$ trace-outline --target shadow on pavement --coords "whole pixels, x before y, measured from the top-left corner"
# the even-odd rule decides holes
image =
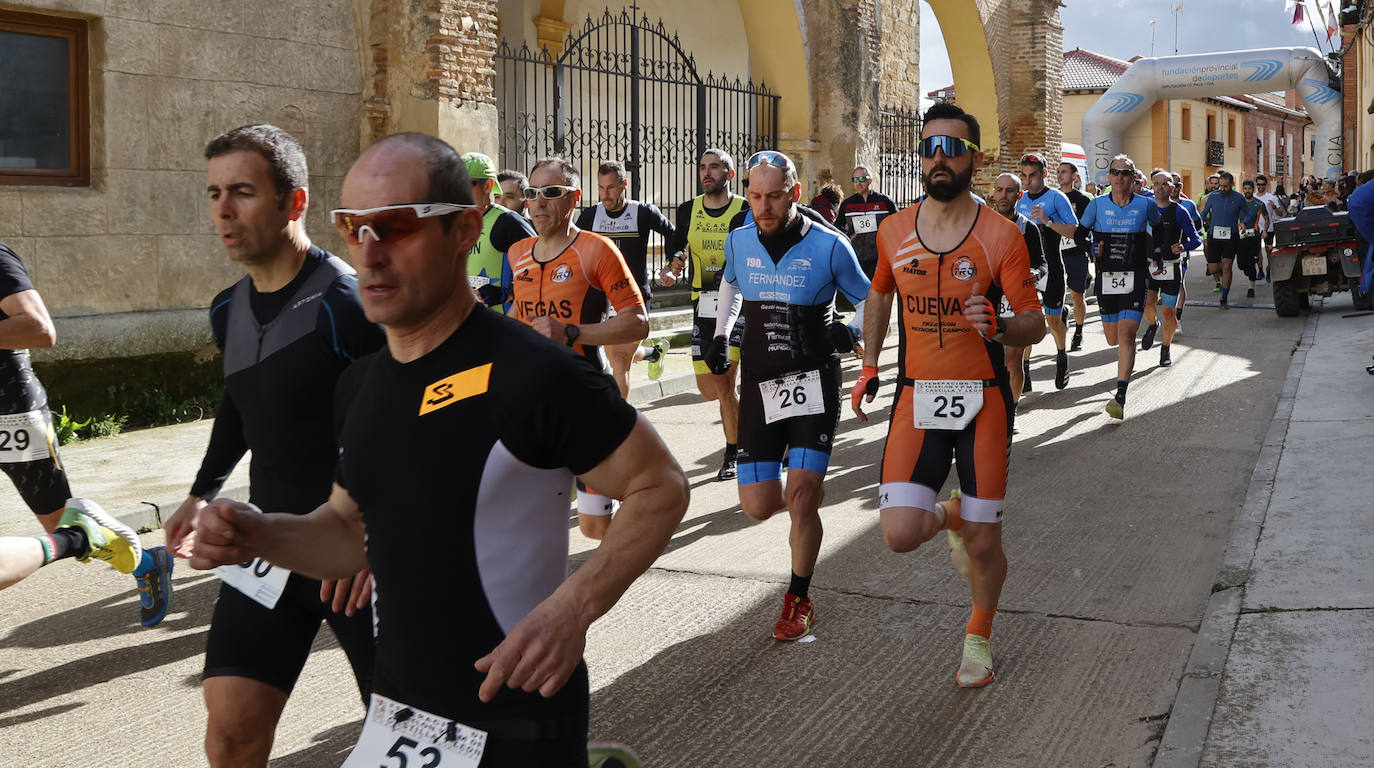
[[[357,741],[363,722],[361,718],[354,721],[330,728],[315,735],[315,743],[305,749],[286,755],[275,757],[270,761],[273,768],[317,768],[321,766],[334,766],[342,764]]]
[[[152,638],[166,631],[181,631],[209,625],[220,580],[191,570],[193,576],[185,579],[189,584],[184,586],[176,582],[183,580],[175,577],[172,601],[168,616],[160,626],[151,630],[140,627],[137,598],[130,602],[134,580],[129,579],[130,593],[111,597],[25,623],[14,628],[0,642],[0,648],[46,648],[93,641],[129,634],[147,633]]]

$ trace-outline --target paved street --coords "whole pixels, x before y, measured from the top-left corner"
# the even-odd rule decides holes
[[[1010,570],[993,637],[998,681],[983,690],[960,690],[953,680],[969,604],[967,584],[949,564],[942,536],[911,555],[888,553],[877,527],[876,488],[886,421],[860,425],[848,412],[847,393],[858,364],[846,362],[846,404],[822,511],[827,535],[811,592],[818,607],[814,641],[783,645],[770,639],[788,572],[786,515],[755,525],[739,511],[734,483],[714,482],[722,445],[715,408],[688,390],[643,405],[693,481],[692,505],[667,553],[590,632],[586,658],[592,675],[592,735],[631,742],[650,766],[756,765],[763,766],[1147,766],[1159,748],[1236,517],[1242,506],[1307,319],[1278,319],[1271,309],[1188,306],[1169,370],[1157,368],[1158,350],[1140,353],[1124,423],[1111,422],[1101,410],[1114,389],[1115,351],[1106,347],[1092,307],[1084,351],[1073,355],[1070,388],[1053,390],[1053,344],[1037,345],[1033,370],[1036,392],[1022,403],[1004,531]],[[62,562],[0,595],[0,726],[5,764],[44,766],[129,763],[201,766],[204,717],[198,678],[216,579],[179,567],[174,612],[155,630],[140,630],[131,580],[101,567]],[[139,492],[176,499],[192,475],[209,430],[199,423],[138,433],[66,449],[78,489],[122,513],[137,507]],[[363,711],[341,653],[325,631],[285,714],[273,766],[337,765],[352,743]],[[6,484],[0,532],[30,533]],[[890,400],[895,353],[883,355],[881,406]],[[592,548],[571,525],[574,566]],[[1194,300],[1215,298],[1196,273],[1190,283]],[[80,468],[103,460],[99,482]],[[1265,628],[1257,625],[1249,642],[1265,642]],[[673,370],[684,371],[683,352],[675,352]]]

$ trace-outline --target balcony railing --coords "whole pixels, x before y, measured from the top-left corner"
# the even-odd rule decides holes
[[[1207,141],[1206,160],[1206,165],[1214,167],[1219,167],[1225,164],[1225,147],[1223,142],[1219,140],[1210,139]]]

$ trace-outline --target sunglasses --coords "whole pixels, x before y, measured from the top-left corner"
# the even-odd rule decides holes
[[[532,201],[542,196],[545,199],[559,199],[572,192],[579,191],[577,187],[562,185],[551,185],[543,187],[528,187],[522,190],[521,194],[524,200]]]
[[[871,176],[856,176],[852,177],[852,183],[859,183],[866,182],[871,180]]]
[[[1110,175],[1119,176],[1135,176],[1135,170],[1128,168],[1112,168],[1108,170]]]
[[[921,158],[934,159],[937,149],[950,158],[962,156],[967,152],[975,152],[980,151],[979,146],[966,139],[943,135],[924,138],[918,144],[918,152]]]
[[[364,234],[370,234],[375,241],[382,244],[394,243],[422,229],[424,225],[423,219],[447,215],[476,207],[471,205],[444,203],[419,203],[387,206],[368,209],[336,209],[331,211],[331,220],[347,243],[354,245],[363,245]]]
[[[781,169],[785,171],[794,168],[791,160],[785,154],[775,151],[767,150],[757,152],[750,157],[746,164],[746,171],[750,170],[761,165],[767,165]]]

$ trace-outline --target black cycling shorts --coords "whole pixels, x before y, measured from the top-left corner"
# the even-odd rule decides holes
[[[827,470],[835,432],[839,421],[841,370],[837,361],[819,369],[821,391],[824,410],[820,413],[796,416],[767,423],[760,383],[769,379],[747,379],[741,384],[739,419],[738,483],[744,485],[780,478],[782,458],[787,454],[789,469],[808,469],[824,475]]]
[[[1219,264],[1224,259],[1236,259],[1238,239],[1234,236],[1229,239],[1220,239],[1212,238],[1208,239],[1209,246],[1206,251],[1206,259],[1209,264]]]
[[[1078,294],[1086,294],[1089,283],[1089,258],[1086,252],[1079,249],[1061,252],[1065,275],[1065,280],[1068,288]]]
[[[1260,256],[1260,236],[1242,238],[1237,245],[1237,265],[1245,276],[1253,281],[1257,276],[1257,268]]]
[[[370,698],[374,661],[374,643],[371,606],[367,606],[351,617],[335,612],[320,599],[320,581],[292,573],[275,607],[270,610],[227,584],[221,584],[208,633],[204,677],[231,676],[248,678],[276,687],[289,695],[305,665],[322,619],[331,626],[352,667],[364,706]]]
[[[1066,279],[1065,264],[1059,252],[1055,251],[1045,255],[1045,261],[1048,268],[1046,287],[1041,293],[1042,306],[1046,315],[1053,316],[1061,313],[1064,305],[1064,299]]]
[[[714,338],[716,323],[716,317],[704,317],[696,315],[698,303],[693,301],[693,319],[691,352],[695,374],[709,374],[710,370],[705,361],[705,352]],[[732,329],[728,339],[728,361],[739,362],[744,330],[744,319],[741,311]]]
[[[46,456],[26,461],[12,461],[0,463],[0,468],[10,479],[26,505],[34,515],[42,515],[61,511],[72,494],[62,465],[46,393],[33,371],[26,351],[0,350],[0,414],[12,416],[28,413],[32,426],[0,428],[0,456],[7,454],[17,458],[24,451],[46,445]],[[41,418],[42,426],[36,424]]]
[[[1171,279],[1165,280],[1158,280],[1153,275],[1154,261],[1152,260],[1148,269],[1150,273],[1148,280],[1148,290],[1157,292],[1162,295],[1175,296],[1179,294],[1182,282],[1182,277],[1186,269],[1182,260],[1173,264],[1171,271]]]
[[[1099,263],[1094,285],[1094,292],[1098,299],[1099,315],[1104,323],[1116,322],[1121,319],[1132,319],[1139,321],[1142,317],[1148,285],[1148,276],[1146,268],[1133,269],[1134,278],[1131,292],[1122,294],[1108,293],[1104,291],[1104,277],[1114,273],[1109,270],[1104,270]]]

